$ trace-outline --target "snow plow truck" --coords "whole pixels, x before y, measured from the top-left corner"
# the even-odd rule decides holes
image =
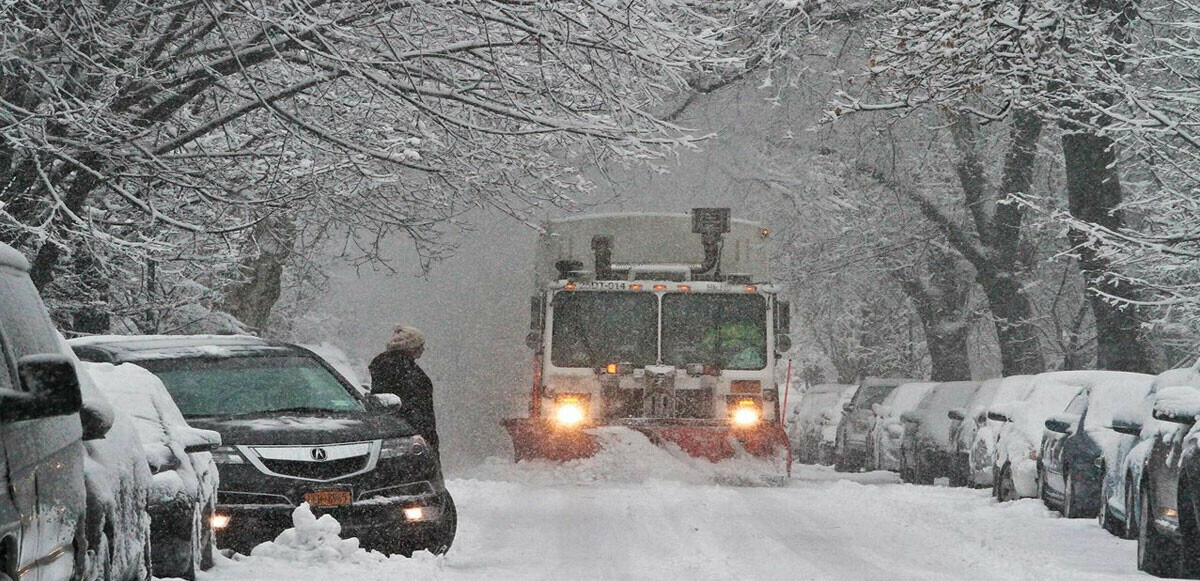
[[[687,214],[630,213],[579,216],[546,221],[538,238],[528,346],[534,351],[534,377],[527,417],[506,419],[503,423],[512,438],[517,461],[539,458],[563,461],[593,456],[600,448],[593,428],[622,426],[641,432],[653,443],[715,462],[734,457],[769,458],[779,473],[791,471],[791,449],[780,419],[780,402],[775,370],[779,354],[788,349],[789,309],[770,277],[770,232],[759,223],[730,219],[729,208],[698,208]]]

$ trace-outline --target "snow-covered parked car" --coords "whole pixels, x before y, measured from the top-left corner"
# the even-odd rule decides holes
[[[151,574],[150,516],[146,509],[151,480],[151,474],[138,432],[126,407],[114,407],[109,399],[98,387],[86,364],[79,361],[64,341],[61,349],[75,364],[83,398],[81,416],[86,454],[84,464],[87,495],[87,516],[85,530],[87,546],[80,578],[89,581],[130,580],[148,580]]]
[[[813,385],[803,392],[789,419],[787,430],[796,461],[809,464],[817,463],[820,458],[820,446],[822,439],[822,431],[835,409],[840,416],[840,409],[842,394],[856,387],[852,385],[827,383]]]
[[[926,394],[938,383],[934,382],[915,382],[900,385],[885,398],[883,402],[874,406],[875,418],[870,434],[869,448],[872,454],[868,460],[869,468],[875,470],[886,470],[896,472],[900,471],[900,453],[904,430],[900,415],[915,408]]]
[[[344,533],[359,537],[365,547],[406,555],[424,549],[439,553],[447,551],[456,533],[457,512],[444,483],[437,457],[413,427],[393,412],[394,399],[365,396],[319,356],[299,346],[244,336],[132,336],[92,338],[77,350],[82,358],[117,363],[135,363],[159,377],[190,425],[219,432],[224,444],[212,454],[221,471],[216,510],[211,520],[218,546],[247,553],[258,543],[271,540],[290,525],[292,510],[307,502],[317,514],[329,514],[342,523]]]
[[[1145,399],[1154,377],[1146,374],[1110,371],[1090,379],[1088,383],[1063,411],[1046,419],[1041,447],[1038,480],[1041,498],[1049,508],[1057,509],[1068,518],[1097,516],[1104,505],[1103,485],[1107,471],[1106,466],[1115,464],[1119,444],[1123,436],[1112,429],[1113,411],[1135,405]]]
[[[993,378],[984,381],[964,407],[949,410],[947,414],[951,421],[950,428],[950,441],[951,465],[950,482],[951,486],[961,486],[974,485],[970,480],[969,448],[975,434],[986,419],[986,409],[994,400],[1003,382],[1003,378]]]
[[[1154,418],[1152,414],[1158,393],[1172,387],[1185,386],[1200,388],[1200,363],[1193,367],[1168,370],[1156,376],[1143,400],[1135,405],[1114,411],[1112,425],[1114,431],[1120,435],[1113,461],[1107,468],[1104,486],[1107,501],[1099,519],[1108,531],[1132,539],[1139,535],[1138,500],[1141,496],[1141,489],[1149,477],[1144,470],[1157,440],[1172,441],[1183,437],[1185,426],[1172,422],[1163,422]],[[1143,532],[1149,532],[1148,527],[1143,527]]]
[[[64,579],[77,576],[83,568],[85,540],[80,534],[87,510],[84,445],[81,438],[81,390],[75,367],[63,355],[52,322],[28,274],[29,266],[23,256],[11,247],[0,242],[0,579]]]
[[[85,367],[101,392],[111,400],[121,402],[121,409],[131,415],[146,456],[146,464],[153,475],[147,505],[151,520],[150,535],[154,576],[194,579],[197,572],[213,565],[214,537],[211,521],[215,510],[218,470],[210,452],[222,444],[219,433],[190,426],[160,380],[151,373],[134,364],[84,363]],[[89,338],[71,340],[73,348],[86,352]]]
[[[921,484],[932,484],[936,478],[950,476],[952,469],[952,454],[950,437],[951,425],[949,410],[963,408],[980,386],[979,382],[969,381],[952,381],[938,384],[925,395],[914,409],[900,414],[904,424],[900,458],[900,472],[902,480]]]
[[[1034,376],[1030,375],[1016,375],[1000,378],[1000,383],[990,401],[970,410],[964,410],[964,416],[970,415],[968,425],[959,431],[958,439],[955,443],[961,455],[965,448],[966,460],[966,486],[986,488],[993,485],[996,448],[997,439],[1005,423],[989,417],[988,411],[992,405],[1001,406],[1009,402],[1018,401],[1027,396],[1029,391],[1029,385]]]
[[[830,465],[836,463],[837,453],[837,440],[840,427],[845,414],[845,410],[856,395],[860,386],[856,385],[842,392],[836,405],[822,412],[817,426],[819,438],[816,463],[823,465]]]
[[[1042,373],[1034,376],[1029,382],[1027,393],[1019,400],[993,404],[989,409],[989,418],[1004,422],[998,433],[993,466],[993,494],[1002,501],[1038,497],[1038,471],[1042,438],[1047,418],[1064,410],[1074,397],[1084,388],[1094,383],[1108,381],[1111,371],[1073,370]]]
[[[869,434],[874,418],[873,405],[881,402],[899,385],[916,381],[911,379],[867,378],[862,380],[852,399],[843,406],[843,414],[837,426],[834,456],[835,469],[839,471],[856,471],[865,467],[867,463]]]

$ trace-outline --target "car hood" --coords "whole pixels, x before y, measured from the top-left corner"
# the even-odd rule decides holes
[[[221,434],[224,445],[250,445],[327,444],[370,440],[413,435],[417,433],[406,421],[388,413],[363,413],[359,414],[290,414],[274,416],[188,417],[188,421],[193,427],[217,431]]]

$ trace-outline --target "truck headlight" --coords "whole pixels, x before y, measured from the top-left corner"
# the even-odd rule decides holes
[[[214,462],[218,464],[242,464],[246,463],[245,457],[233,446],[221,446],[212,450],[211,455]]]
[[[583,424],[587,417],[587,394],[559,394],[555,398],[554,420],[559,427],[568,428],[576,428]]]
[[[736,399],[730,406],[729,414],[731,422],[737,427],[747,428],[756,426],[762,420],[762,414],[761,405],[757,400],[751,399]]]
[[[429,446],[423,437],[419,435],[404,437],[383,439],[381,446],[379,456],[380,459],[394,458],[409,455],[422,455],[428,450]]]

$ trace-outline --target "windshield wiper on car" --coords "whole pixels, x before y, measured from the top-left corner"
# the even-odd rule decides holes
[[[295,407],[282,408],[267,410],[260,412],[255,412],[264,414],[279,413],[308,412],[331,413],[348,413],[360,410],[335,409],[322,407],[302,406]]]

